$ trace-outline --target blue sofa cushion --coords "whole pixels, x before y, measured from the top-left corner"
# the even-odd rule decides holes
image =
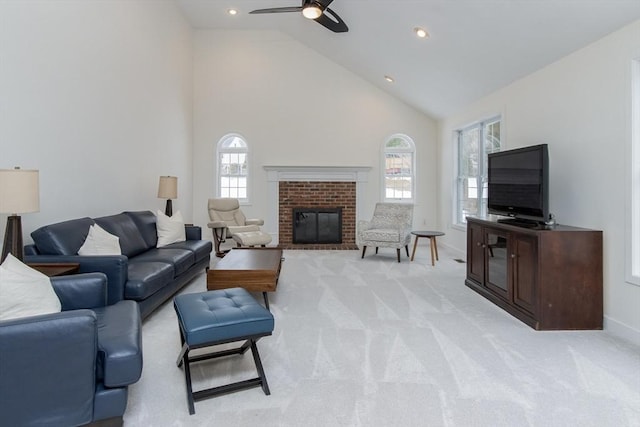
[[[122,214],[95,218],[95,222],[108,232],[119,237],[119,241],[122,253],[128,257],[133,257],[145,251],[150,248],[147,244],[135,223],[128,215]]]
[[[156,216],[151,211],[127,211],[123,213],[130,217],[134,221],[148,248],[154,248],[157,244],[157,228],[156,224],[157,220]]]
[[[195,262],[195,255],[192,251],[184,249],[169,249],[165,247],[161,248],[157,248],[151,249],[142,254],[138,255],[135,259],[135,262],[162,262],[172,264],[174,268],[174,275],[177,276],[188,270]]]
[[[32,232],[31,236],[40,254],[47,255],[76,255],[79,249],[83,244],[87,237],[90,226],[94,224],[94,220],[90,218],[86,217],[53,224],[41,227]]]
[[[128,271],[128,280],[125,285],[124,294],[124,298],[138,301],[142,301],[173,281],[174,277],[174,269],[171,264],[163,262],[139,262],[137,258],[129,260]]]
[[[166,246],[162,249],[181,249],[188,250],[193,252],[195,256],[195,261],[196,263],[206,258],[209,258],[211,252],[213,248],[212,246],[212,242],[208,240],[186,240],[186,241],[174,243]]]
[[[141,375],[143,359],[142,352],[141,322],[138,305],[133,301],[124,300],[112,305],[92,309],[97,316],[98,338],[98,354],[96,370],[96,377],[103,382],[106,387],[121,387],[137,382]]]

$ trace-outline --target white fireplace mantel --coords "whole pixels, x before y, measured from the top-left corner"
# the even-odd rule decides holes
[[[354,182],[367,182],[368,178],[368,173],[371,167],[357,166],[262,166],[267,172],[267,179],[269,182],[290,181],[331,181]]]
[[[364,199],[366,183],[368,182],[368,175],[371,167],[363,166],[262,166],[267,173],[268,189],[268,200],[273,202],[269,203],[270,208],[268,212],[266,224],[269,228],[268,232],[270,233],[275,243],[278,244],[279,228],[279,182],[286,181],[305,181],[326,182],[330,181],[347,182],[356,182],[356,218],[360,218],[360,213],[362,212],[361,205]]]

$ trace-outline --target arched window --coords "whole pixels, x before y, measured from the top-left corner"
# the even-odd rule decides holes
[[[245,139],[240,134],[227,134],[218,142],[217,149],[217,175],[218,179],[217,192],[217,197],[223,197],[236,198],[241,202],[248,202],[249,149]]]
[[[415,190],[415,144],[411,138],[402,134],[394,134],[385,142],[383,150],[383,197],[385,201],[413,201]]]

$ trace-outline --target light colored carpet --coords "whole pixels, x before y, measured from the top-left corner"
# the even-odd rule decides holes
[[[428,246],[420,247],[413,263],[404,256],[400,264],[395,261],[395,251],[382,249],[379,255],[368,255],[362,260],[358,251],[286,251],[277,293],[270,294],[271,310],[275,318],[275,332],[257,342],[272,395],[266,396],[257,388],[196,402],[196,415],[188,415],[183,372],[174,364],[180,348],[177,322],[172,303],[165,304],[143,324],[144,367],[142,379],[130,388],[129,404],[125,417],[125,426],[532,426],[640,426],[640,350],[601,331],[559,332],[536,332],[464,286],[465,266],[452,260],[459,255],[442,248],[435,268],[430,265]],[[250,353],[193,365],[194,390],[256,376]],[[204,274],[183,289],[186,294],[206,290]]]

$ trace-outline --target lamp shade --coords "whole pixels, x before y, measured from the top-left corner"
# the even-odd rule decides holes
[[[177,199],[177,177],[171,176],[161,176],[159,181],[158,194],[158,198],[169,199]]]
[[[39,170],[25,170],[16,168],[10,169],[0,170],[0,213],[11,214],[19,214],[39,211]]]

